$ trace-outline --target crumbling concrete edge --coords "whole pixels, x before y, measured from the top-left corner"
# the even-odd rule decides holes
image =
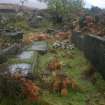
[[[97,70],[98,71],[100,72],[104,79],[105,79],[105,39],[101,37],[94,35],[90,34],[84,35],[80,32],[73,32],[73,34],[71,38],[72,43],[74,43],[77,48],[79,48],[82,52],[83,50],[83,52],[86,57]]]

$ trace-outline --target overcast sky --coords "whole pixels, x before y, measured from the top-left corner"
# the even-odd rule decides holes
[[[105,0],[85,0],[86,4],[86,7],[91,7],[91,5],[96,6],[103,8],[105,8]],[[46,8],[46,4],[45,3],[41,3],[37,0],[27,0],[29,1],[25,3],[25,5],[36,8]],[[0,0],[0,3],[19,3],[19,0]]]
[[[105,0],[85,0],[86,4],[86,7],[91,7],[91,5],[100,7],[101,8],[105,8]]]

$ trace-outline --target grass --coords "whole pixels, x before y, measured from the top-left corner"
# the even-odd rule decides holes
[[[56,94],[50,93],[45,91],[43,95],[43,98],[44,100],[52,105],[101,105],[105,105],[105,95],[101,94],[104,93],[105,93],[105,81],[104,81],[99,73],[96,73],[97,76],[96,77],[97,80],[95,85],[94,85],[89,81],[82,78],[83,76],[83,72],[89,69],[91,66],[88,60],[86,60],[83,54],[79,50],[75,48],[74,50],[66,50],[57,49],[57,55],[63,64],[65,65],[63,69],[65,69],[64,70],[68,76],[69,77],[71,77],[76,80],[79,86],[81,87],[82,91],[80,92],[75,92],[71,89],[69,89],[69,93],[67,97],[63,97]],[[45,70],[49,61],[55,56],[55,54],[48,52],[46,55],[42,56],[40,56],[40,64],[39,69],[41,70]],[[70,56],[66,55],[67,51],[68,52]],[[88,100],[89,100],[89,104],[88,104]],[[99,93],[100,95],[98,95]],[[101,89],[101,92],[100,91]],[[101,96],[101,99],[100,97]]]
[[[56,54],[49,52],[48,53],[44,55],[40,55],[39,58],[39,65],[38,70],[39,68],[40,73],[47,68],[47,66],[50,60],[56,55],[57,55],[60,60],[64,65],[63,70],[64,68],[65,73],[70,77],[76,80],[78,84],[81,88],[82,91],[76,91],[78,92],[73,91],[70,87],[69,92],[67,97],[65,97],[61,96],[55,93],[49,93],[48,91],[44,90],[43,91],[42,100],[45,101],[39,104],[38,105],[105,105],[105,81],[104,81],[99,73],[96,73],[96,83],[93,85],[90,81],[83,79],[83,72],[89,69],[91,66],[88,60],[86,60],[83,54],[76,48],[72,50],[68,50],[56,49]],[[8,60],[9,65],[10,64],[19,63],[27,63],[32,64],[33,60],[33,56],[30,60],[21,61],[18,59],[14,57],[14,58]],[[30,103],[27,100],[23,101],[17,102],[17,104],[12,104],[15,105],[37,105],[36,103]],[[8,101],[6,100],[5,102],[5,100],[1,102],[0,105],[9,105]],[[50,49],[52,47],[50,43],[49,45]],[[10,100],[10,104],[12,101],[13,100]],[[46,102],[47,104],[43,103]],[[31,49],[26,49],[29,50]],[[11,103],[10,105],[12,105]]]

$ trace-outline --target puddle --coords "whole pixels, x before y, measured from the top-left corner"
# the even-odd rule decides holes
[[[33,51],[26,51],[22,52],[19,56],[18,54],[18,58],[22,60],[31,59],[34,53]]]
[[[21,74],[23,76],[27,76],[30,72],[31,74],[31,66],[32,65],[23,63],[21,64],[14,64],[9,66],[9,72],[13,75],[15,75],[17,73]]]

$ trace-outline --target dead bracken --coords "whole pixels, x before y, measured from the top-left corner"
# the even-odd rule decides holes
[[[105,9],[97,7],[86,8],[84,4],[85,0],[16,0],[11,1],[15,3],[11,4],[10,0],[6,0],[9,4],[5,4],[3,0],[0,0],[0,105],[105,105],[105,69],[104,71],[105,65],[105,29]],[[37,6],[40,5],[41,9],[35,7],[34,3],[38,2]],[[41,8],[45,5],[46,8]],[[92,2],[98,2],[97,1],[90,1]],[[33,4],[29,7],[27,6]]]

